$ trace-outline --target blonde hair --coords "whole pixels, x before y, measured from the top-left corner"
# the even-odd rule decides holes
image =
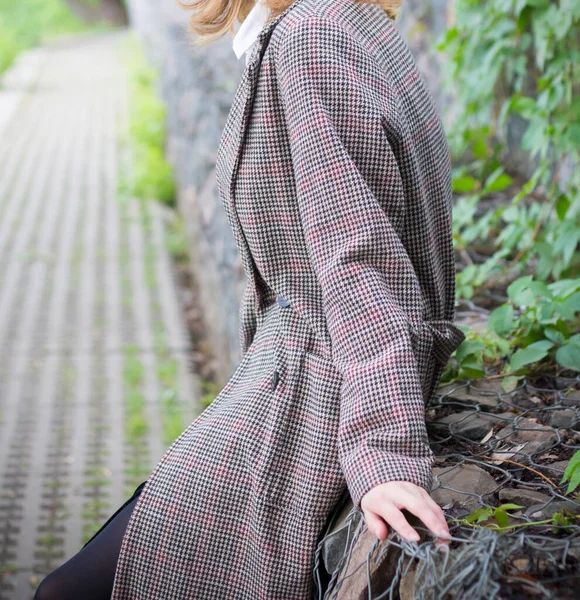
[[[234,34],[234,25],[236,21],[243,22],[255,4],[255,0],[176,0],[183,9],[194,11],[189,19],[188,30],[193,36],[193,46],[204,46],[220,38],[227,33]],[[390,18],[394,19],[400,9],[403,0],[353,0],[353,2],[376,4],[382,7],[385,12]],[[264,0],[264,4],[269,10],[269,21],[282,13],[294,0]]]

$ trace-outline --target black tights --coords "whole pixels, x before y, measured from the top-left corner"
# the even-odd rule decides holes
[[[108,519],[79,552],[60,567],[45,577],[37,589],[34,600],[110,600],[111,596],[120,548],[133,509],[140,493],[146,482],[142,482],[136,489],[131,497]],[[331,577],[322,566],[319,571],[323,593],[326,589]],[[333,518],[338,514],[348,496],[345,494],[333,514]]]
[[[140,492],[145,482],[143,482],[135,491],[131,497],[111,516],[81,549],[81,550],[61,566],[44,578],[36,591],[34,600],[110,600],[111,596],[116,568],[122,540],[133,509],[137,501]]]

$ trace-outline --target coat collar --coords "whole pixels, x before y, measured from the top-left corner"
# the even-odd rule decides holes
[[[259,275],[243,232],[235,206],[234,190],[239,163],[243,148],[244,139],[259,72],[259,65],[271,34],[276,26],[284,16],[305,0],[295,0],[284,11],[265,24],[256,39],[232,102],[231,108],[226,120],[220,142],[216,159],[216,174],[219,193],[234,235],[246,274],[251,284]]]

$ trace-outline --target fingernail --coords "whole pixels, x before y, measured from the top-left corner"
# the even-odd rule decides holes
[[[450,538],[450,536],[449,532],[442,530],[439,533],[439,537],[440,537],[448,539]]]

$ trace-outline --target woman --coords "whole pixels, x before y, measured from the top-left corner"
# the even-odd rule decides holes
[[[247,64],[225,125],[215,164],[219,191],[249,279],[240,310],[241,362],[213,403],[173,443],[146,482],[75,557],[41,583],[37,598],[111,598],[115,600],[176,599],[291,600],[312,598],[315,549],[327,519],[347,491],[376,536],[385,540],[388,525],[409,541],[419,537],[400,511],[404,508],[418,516],[441,545],[449,535],[443,512],[430,497],[433,456],[428,441],[423,411],[449,357],[465,336],[454,324],[455,277],[451,230],[450,159],[442,125],[411,55],[391,20],[399,2],[384,0],[379,5],[360,0],[263,0],[245,20],[233,45],[239,57],[247,50]],[[191,27],[207,35],[223,34],[238,15],[242,20],[252,2],[199,1]]]

